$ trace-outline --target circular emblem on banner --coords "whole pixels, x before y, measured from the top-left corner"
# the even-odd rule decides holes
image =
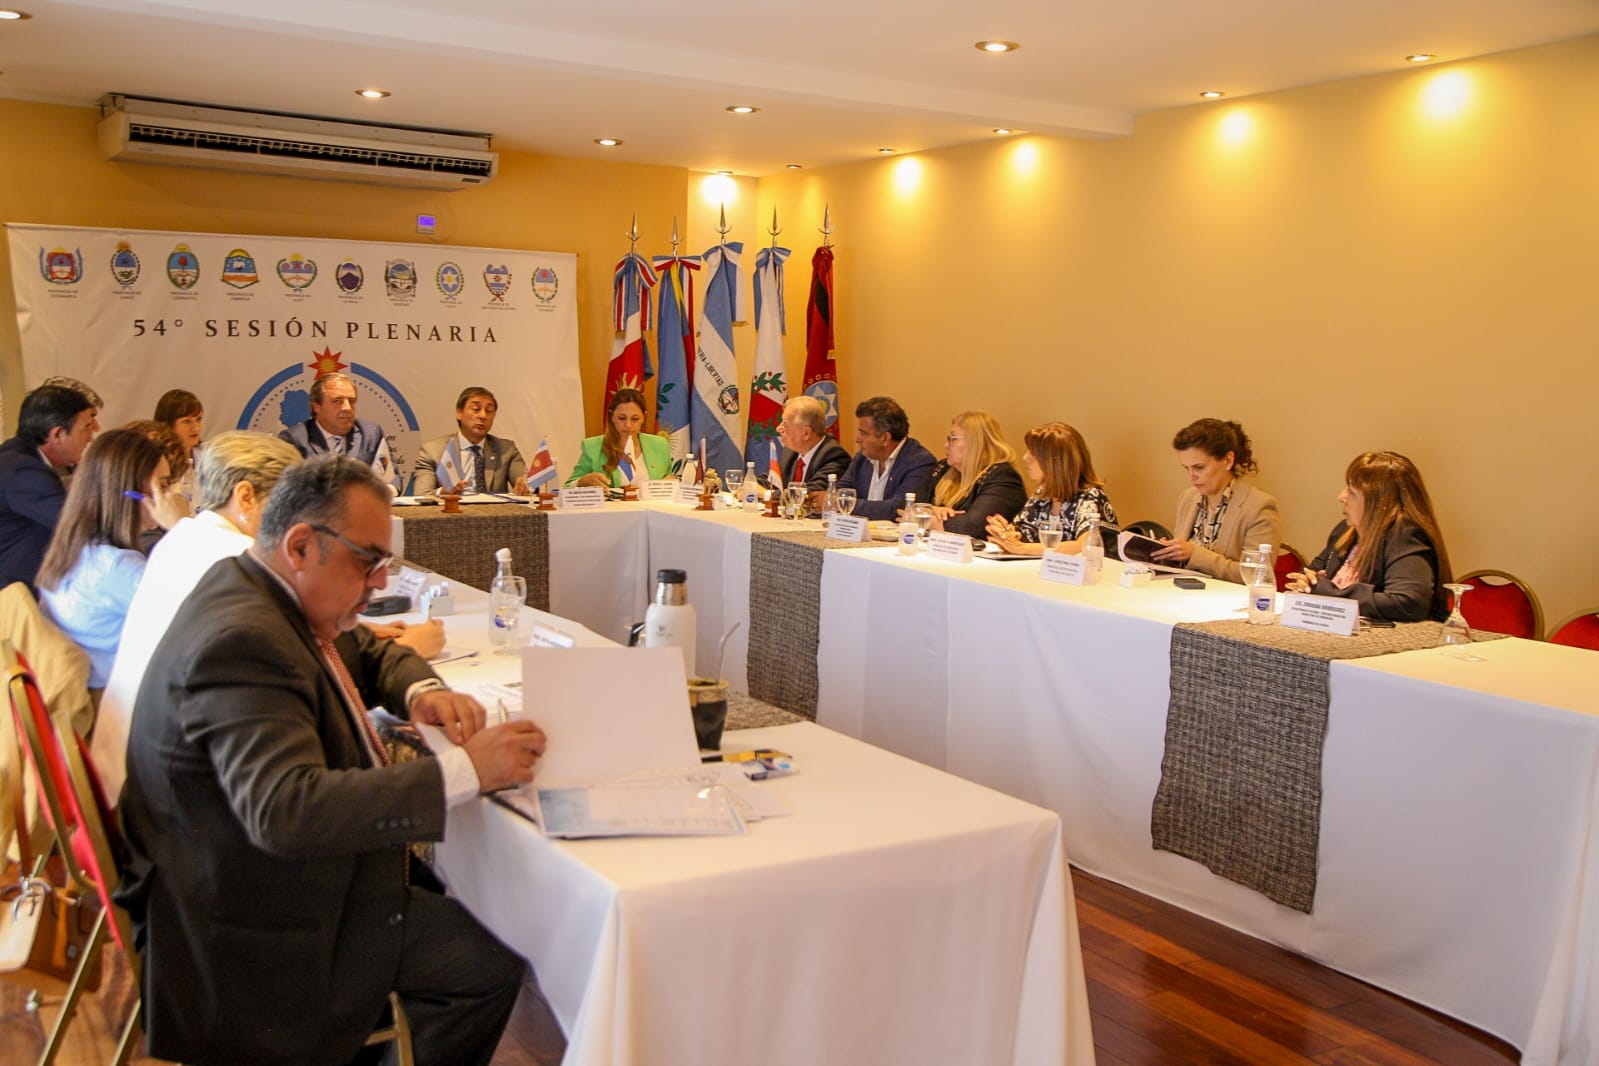
[[[176,245],[167,258],[166,273],[172,285],[179,290],[188,290],[193,288],[199,280],[200,272],[198,261],[195,255],[187,245],[181,243]]]
[[[723,412],[730,415],[738,413],[740,409],[737,385],[729,385],[724,387],[718,397],[718,405]]]
[[[553,301],[558,292],[559,284],[558,276],[553,269],[546,267],[539,267],[532,274],[532,287],[535,297],[542,302],[547,303]]]
[[[491,300],[502,302],[510,287],[512,276],[507,265],[486,264],[483,273],[483,280],[491,295]]]
[[[435,279],[437,288],[448,299],[454,299],[459,296],[464,285],[464,274],[459,265],[453,262],[445,262],[438,267]]]
[[[345,260],[338,265],[335,275],[336,285],[341,292],[353,294],[359,292],[364,282],[364,272],[361,266],[352,260]]]
[[[281,282],[290,289],[297,291],[308,288],[317,278],[318,268],[315,262],[295,253],[284,259],[280,259],[276,266],[276,272]]]
[[[136,283],[140,275],[141,266],[138,258],[126,241],[119,242],[110,262],[110,267],[114,280],[123,288],[129,287]]]
[[[388,294],[392,297],[410,298],[415,295],[416,283],[416,275],[414,265],[411,261],[403,259],[386,261],[384,277]]]
[[[313,417],[308,391],[319,374],[313,365],[294,362],[263,382],[247,402],[235,428],[276,435]],[[370,367],[350,361],[344,368],[357,386],[357,418],[377,423],[389,440],[391,456],[399,469],[409,470],[409,457],[401,454],[399,438],[414,441],[420,427],[408,399],[389,381]],[[320,361],[323,357],[313,352],[313,357]]]
[[[235,249],[230,252],[225,259],[221,277],[223,282],[235,288],[245,288],[255,285],[259,279],[254,258],[245,249]]]
[[[836,382],[828,380],[822,380],[814,383],[805,390],[805,395],[810,396],[820,401],[826,409],[826,425],[831,426],[838,420],[838,390]]]

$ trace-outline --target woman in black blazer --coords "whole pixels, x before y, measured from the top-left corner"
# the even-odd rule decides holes
[[[1333,528],[1326,546],[1305,571],[1288,576],[1288,591],[1357,599],[1362,617],[1400,621],[1443,620],[1448,613],[1443,586],[1452,580],[1446,548],[1419,470],[1407,457],[1393,452],[1367,452],[1355,458],[1346,471],[1346,488],[1339,495],[1345,518]]]
[[[1004,439],[997,420],[984,411],[969,411],[955,416],[945,443],[945,459],[934,465],[916,493],[916,501],[934,504],[934,529],[980,538],[984,536],[989,515],[1014,516],[1021,508],[1028,494],[1014,465],[1016,454]]]

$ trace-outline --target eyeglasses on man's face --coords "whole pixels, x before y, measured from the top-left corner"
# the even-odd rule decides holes
[[[367,566],[366,573],[368,578],[374,577],[381,572],[386,572],[394,557],[389,554],[383,554],[357,544],[330,528],[314,522],[311,527],[314,531],[333,537],[347,547]]]

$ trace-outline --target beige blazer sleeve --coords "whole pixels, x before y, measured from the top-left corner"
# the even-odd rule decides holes
[[[1271,544],[1274,555],[1281,543],[1280,516],[1275,498],[1245,481],[1237,481],[1214,545],[1210,548],[1195,545],[1188,564],[1188,568],[1228,581],[1241,582],[1242,577],[1238,562],[1245,545]],[[1199,492],[1190,487],[1179,499],[1177,519],[1173,532],[1178,539],[1188,539],[1198,510]]]

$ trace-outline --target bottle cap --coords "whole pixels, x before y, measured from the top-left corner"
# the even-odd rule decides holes
[[[686,571],[679,569],[660,569],[657,574],[657,582],[661,584],[681,584],[686,583]]]
[[[496,550],[495,557],[498,562],[507,562],[511,560],[511,553],[509,548],[502,548]]]

